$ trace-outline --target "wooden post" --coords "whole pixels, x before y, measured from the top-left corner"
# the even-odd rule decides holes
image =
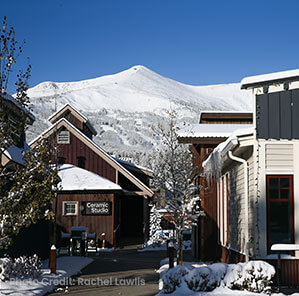
[[[105,233],[102,233],[101,238],[102,236],[102,249],[105,249]]]
[[[280,288],[280,284],[281,268],[281,256],[280,252],[278,252],[278,256],[277,267],[278,270],[277,275],[277,279],[278,291]]]
[[[55,245],[52,245],[50,253],[50,270],[52,274],[56,274],[56,249]]]
[[[170,239],[167,239],[166,244],[166,257],[169,257],[169,247]]]
[[[173,242],[169,242],[168,247],[169,263],[169,269],[174,267],[174,249]]]

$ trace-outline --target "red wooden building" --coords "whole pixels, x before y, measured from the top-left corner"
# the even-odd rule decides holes
[[[111,246],[122,245],[144,241],[148,237],[149,219],[148,199],[153,193],[149,188],[150,172],[133,164],[112,157],[93,141],[92,137],[96,135],[96,131],[87,118],[72,106],[66,105],[48,119],[53,125],[30,144],[34,145],[42,138],[48,139],[50,144],[56,147],[56,156],[53,152],[53,162],[59,164],[59,175],[62,181],[58,196],[56,208],[56,215],[57,223],[64,232],[70,232],[71,226],[85,226],[88,233],[96,232],[98,238],[105,232],[107,243]]]
[[[216,184],[213,180],[209,187],[206,180],[203,176],[203,170],[202,163],[205,161],[216,146],[227,139],[233,131],[245,125],[252,124],[252,113],[247,112],[223,111],[205,111],[201,113],[199,124],[192,125],[183,130],[179,131],[179,143],[191,144],[190,148],[193,155],[195,171],[199,178],[194,178],[198,186],[202,185],[200,194],[201,198],[201,206],[205,213],[205,216],[200,216],[197,227],[193,227],[192,234],[192,248],[194,256],[204,261],[216,261],[221,259],[222,255],[222,251],[219,243],[217,223],[217,192]]]

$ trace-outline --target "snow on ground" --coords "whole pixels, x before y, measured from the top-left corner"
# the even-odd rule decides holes
[[[42,275],[37,279],[26,279],[21,280],[11,279],[9,281],[1,282],[0,280],[0,295],[7,296],[5,295],[14,296],[39,296],[44,295],[48,292],[54,290],[56,286],[62,285],[67,282],[67,280],[70,276],[78,274],[81,270],[93,261],[93,259],[84,257],[66,256],[68,257],[57,257],[57,274],[55,275],[50,273],[48,266],[48,260],[45,260],[43,264]]]

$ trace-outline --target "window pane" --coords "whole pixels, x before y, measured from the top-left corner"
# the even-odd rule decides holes
[[[270,188],[278,188],[279,186],[279,178],[269,178],[269,182]]]
[[[290,195],[290,190],[288,189],[280,189],[280,198],[283,199],[289,199]]]
[[[270,204],[269,222],[270,240],[270,245],[274,244],[275,243],[292,243],[291,234],[291,227],[290,223],[291,219],[290,208],[290,203],[286,202],[273,202],[271,203]]]
[[[65,206],[65,214],[76,214],[76,204],[70,203],[66,203]]]
[[[269,199],[278,199],[279,197],[279,190],[277,189],[270,189],[269,192]]]
[[[285,187],[289,188],[290,186],[290,182],[289,178],[280,178],[280,187]]]

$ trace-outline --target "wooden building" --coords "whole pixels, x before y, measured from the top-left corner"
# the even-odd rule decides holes
[[[60,166],[59,174],[62,180],[62,187],[59,192],[56,208],[57,218],[57,223],[64,232],[70,232],[71,226],[85,226],[88,233],[96,232],[99,239],[104,232],[109,246],[123,245],[137,242],[141,243],[148,238],[149,220],[148,198],[154,194],[148,187],[151,174],[148,170],[118,159],[111,156],[91,139],[97,133],[87,118],[72,106],[67,105],[48,118],[53,125],[30,144],[34,146],[41,138],[49,139],[49,144],[57,148],[52,160]],[[68,186],[63,186],[66,177]],[[76,177],[70,178],[75,173]]]
[[[299,153],[299,127],[298,123],[299,113],[299,70],[294,70],[245,78],[241,83],[243,89],[252,89],[254,101],[253,126],[251,129],[243,129],[234,133],[225,141],[218,145],[202,165],[206,176],[213,179],[216,186],[216,193],[209,196],[217,199],[217,216],[218,242],[221,247],[223,261],[229,262],[252,259],[265,260],[275,265],[277,256],[271,249],[272,244],[299,244],[299,179],[298,157]],[[285,251],[282,257],[281,284],[294,286],[299,284],[299,252],[293,252]]]
[[[26,142],[25,130],[25,126],[18,126],[19,123],[24,121],[23,118],[25,117],[26,124],[32,125],[35,119],[34,115],[30,111],[26,109],[17,102],[13,97],[8,94],[0,94],[0,108],[1,116],[1,120],[5,121],[6,127],[13,129],[19,129],[19,133],[14,132],[12,137],[13,143],[9,143],[12,144],[4,150],[1,150],[0,157],[0,165],[7,170],[14,170],[16,166],[20,165],[24,165],[23,157],[23,153],[29,150],[29,147]]]
[[[184,129],[179,131],[179,143],[191,144],[190,148],[192,152],[196,176],[194,176],[197,186],[201,186],[200,197],[201,195],[201,208],[205,211],[205,216],[200,217],[197,226],[193,227],[192,234],[192,246],[193,256],[204,261],[215,260],[220,260],[221,256],[221,250],[218,244],[217,213],[217,207],[216,184],[214,180],[208,185],[206,180],[203,176],[203,170],[202,163],[205,161],[216,146],[227,139],[234,130],[248,126],[252,123],[252,112],[225,111],[205,111],[200,114],[200,120],[198,124],[191,125]]]

